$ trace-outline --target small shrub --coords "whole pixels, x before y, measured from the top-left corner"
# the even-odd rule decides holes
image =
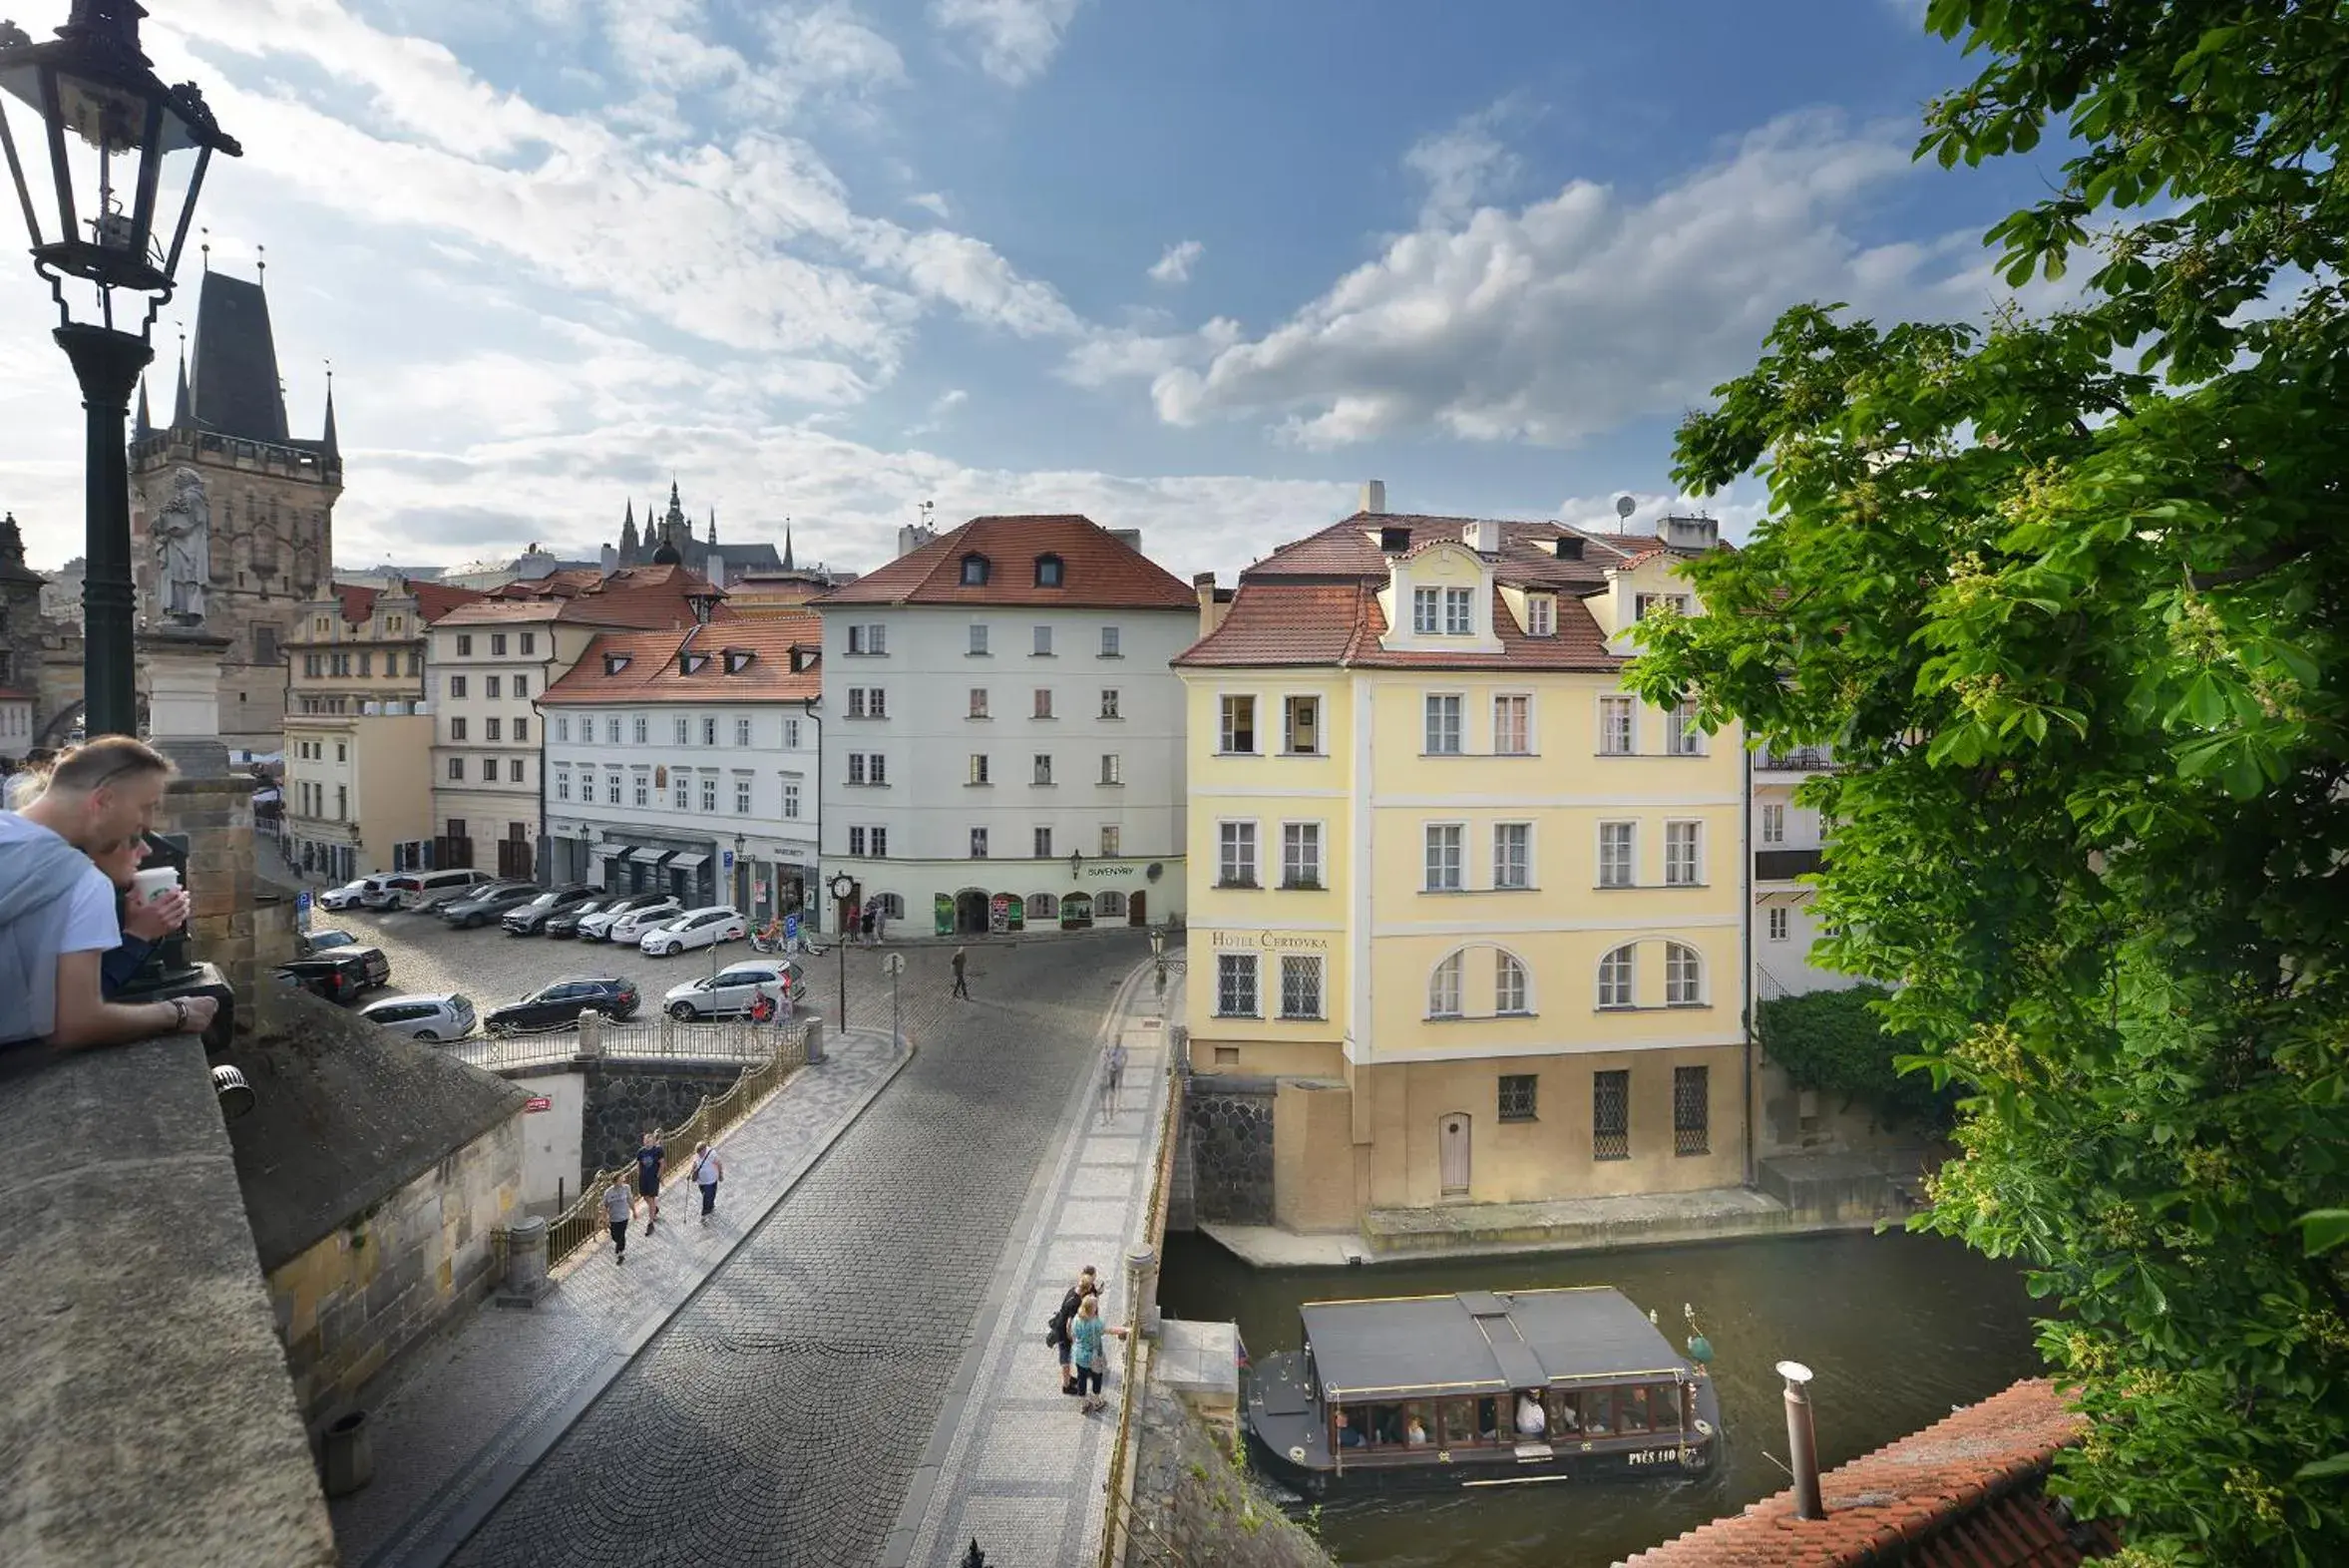
[[[1914,1125],[1931,1132],[1946,1131],[1954,1121],[1955,1090],[1936,1090],[1928,1073],[1900,1073],[1893,1064],[1896,1057],[1916,1052],[1918,1043],[1884,1028],[1876,1005],[1890,994],[1880,986],[1862,985],[1847,989],[1818,991],[1763,1001],[1757,1012],[1758,1037],[1768,1058],[1782,1066],[1796,1087],[1841,1095],[1846,1103],[1864,1104],[1889,1126]]]

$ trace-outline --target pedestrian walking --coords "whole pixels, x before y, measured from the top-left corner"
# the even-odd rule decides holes
[[[872,928],[875,945],[878,947],[886,944],[886,930],[889,918],[886,906],[876,905],[873,914],[873,924]]]
[[[614,1249],[615,1264],[624,1265],[624,1255],[629,1223],[633,1210],[632,1200],[623,1177],[615,1175],[602,1197]]]
[[[754,986],[754,993],[749,1009],[749,1017],[754,1024],[764,1024],[772,1020],[775,1015],[775,1003],[764,991],[763,985]]]
[[[1097,1292],[1095,1268],[1088,1265],[1082,1269],[1075,1284],[1065,1294],[1048,1325],[1047,1344],[1055,1348],[1059,1386],[1063,1394],[1072,1392],[1070,1326],[1085,1299]]]
[[[648,1214],[646,1236],[651,1234],[659,1216],[659,1194],[661,1178],[665,1163],[665,1148],[657,1142],[655,1132],[648,1130],[642,1134],[640,1146],[636,1154],[638,1191],[646,1206]]]
[[[1074,1372],[1073,1384],[1068,1390],[1081,1398],[1080,1412],[1088,1415],[1105,1407],[1107,1402],[1101,1395],[1107,1369],[1105,1335],[1114,1335],[1123,1338],[1126,1330],[1107,1326],[1100,1317],[1098,1294],[1088,1294],[1082,1300],[1070,1330]]]
[[[967,950],[959,945],[952,956],[953,985],[951,996],[970,999],[971,994],[967,981]]]
[[[702,1224],[708,1224],[714,1210],[718,1186],[724,1175],[723,1161],[707,1142],[697,1145],[692,1177],[700,1189],[702,1201],[700,1215]]]
[[[860,915],[859,935],[861,944],[868,947],[874,946],[876,942],[876,924],[877,912],[869,906]]]
[[[1105,1121],[1121,1112],[1122,1076],[1127,1062],[1127,1051],[1121,1040],[1112,1042],[1105,1054],[1101,1091],[1101,1116]]]

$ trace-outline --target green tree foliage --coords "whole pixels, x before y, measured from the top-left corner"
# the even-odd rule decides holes
[[[1757,1010],[1757,1036],[1770,1060],[1785,1069],[1795,1086],[1842,1096],[1845,1101],[1866,1105],[1885,1123],[1930,1132],[1946,1128],[1952,1113],[1950,1090],[1937,1087],[1925,1073],[1900,1073],[1895,1059],[1914,1054],[1917,1044],[1886,1029],[1878,1006],[1891,995],[1882,986],[1864,985],[1778,997],[1762,1002]]]
[[[1957,1145],[1920,1223],[2029,1264],[2034,1290],[2061,1307],[2041,1346],[2095,1424],[2057,1481],[2087,1511],[2124,1518],[2142,1560],[2239,1566],[2349,1562],[2349,1305],[2340,1260],[2302,1220],[2349,1197],[2349,703],[2343,699],[2344,594],[2349,594],[2349,341],[2340,282],[2349,229],[2349,7],[2270,0],[1931,0],[1927,25],[1985,58],[1978,81],[1930,107],[1921,155],[1968,163],[2030,149],[2052,125],[2078,145],[2054,194],[1991,231],[2010,280],[2093,259],[2080,304],[2048,319],[1882,327],[1809,305],[1781,317],[1758,365],[1682,428],[1677,477],[1700,492],[1760,469],[1773,513],[1746,550],[1692,568],[1710,614],[1658,622],[1634,677],[1653,701],[1693,692],[1709,714],[1785,743],[1833,742],[1848,767],[1806,788],[1839,826],[1820,892],[1828,964],[1892,985],[1887,1024],[1917,1039],[1916,1066],[1964,1092]]]

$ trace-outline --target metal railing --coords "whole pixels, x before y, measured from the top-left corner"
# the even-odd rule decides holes
[[[567,1062],[583,1054],[629,1059],[758,1061],[769,1055],[775,1025],[758,1025],[745,1018],[703,1022],[684,1022],[662,1015],[623,1022],[601,1021],[596,1045],[590,1052],[579,1037],[577,1021],[546,1027],[470,1037],[442,1047],[448,1053],[490,1071],[509,1071]],[[787,1030],[801,1025],[785,1024]]]
[[[790,1024],[742,1025],[740,1030],[755,1037],[761,1058],[744,1068],[732,1086],[719,1095],[703,1097],[693,1114],[676,1128],[660,1130],[655,1139],[664,1146],[690,1148],[702,1142],[712,1142],[751,1113],[807,1061],[808,1030],[821,1020],[807,1020]],[[634,1194],[634,1162],[598,1172],[574,1205],[550,1225],[547,1263],[551,1269],[606,1231],[602,1197],[615,1178],[623,1181]],[[614,1031],[606,1031],[604,1051],[612,1054],[611,1036]]]
[[[1137,1298],[1129,1303],[1130,1328],[1125,1340],[1118,1415],[1106,1488],[1099,1568],[1121,1568],[1133,1526],[1133,1502],[1128,1492],[1137,1407],[1142,1393],[1139,1383],[1145,1359],[1143,1330],[1151,1304]],[[1161,1245],[1185,1094],[1185,1078],[1179,1069],[1170,1041],[1161,1070],[1168,1083],[1159,1129],[1159,1148],[1141,1234],[1145,1243],[1155,1248]]]
[[[1832,769],[1835,765],[1831,749],[1825,746],[1805,746],[1780,749],[1764,746],[1754,762],[1758,771],[1823,771]]]

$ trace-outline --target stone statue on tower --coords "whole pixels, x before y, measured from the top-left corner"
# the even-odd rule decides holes
[[[150,525],[159,557],[166,611],[183,624],[201,624],[205,615],[205,595],[210,576],[209,546],[210,513],[203,479],[194,468],[180,467],[174,475],[172,496]]]

